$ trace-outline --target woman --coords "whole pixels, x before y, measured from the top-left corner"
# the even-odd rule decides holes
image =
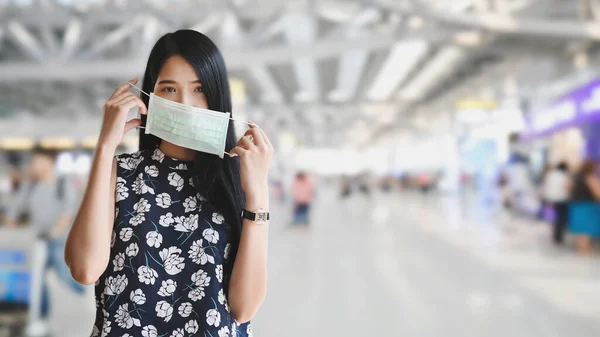
[[[600,236],[600,206],[597,204],[600,199],[600,181],[597,176],[597,166],[595,162],[588,160],[584,163],[575,178],[572,193],[572,201],[569,208],[569,219],[570,231],[577,236],[576,242],[578,251],[583,254],[591,254],[591,238]]]
[[[116,90],[104,107],[104,119],[85,195],[68,239],[65,256],[74,278],[84,284],[96,284],[97,315],[92,336],[251,336],[250,321],[264,301],[266,290],[267,222],[256,219],[256,214],[265,215],[269,206],[267,175],[273,150],[268,138],[260,128],[254,124],[237,143],[231,120],[226,136],[225,148],[229,154],[226,158],[185,148],[150,134],[140,134],[140,151],[114,157],[114,153],[124,134],[136,127],[146,127],[149,102],[147,97],[140,98],[129,92],[130,84],[126,83]],[[161,37],[151,52],[144,77],[143,91],[168,100],[190,106],[231,113],[231,100],[226,69],[221,53],[209,38],[195,31],[181,30]],[[126,120],[128,111],[137,106],[142,114],[142,119]]]

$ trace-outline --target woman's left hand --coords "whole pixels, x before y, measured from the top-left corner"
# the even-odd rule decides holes
[[[250,128],[230,152],[232,157],[240,156],[240,172],[242,188],[246,195],[247,199],[268,197],[268,183],[268,173],[272,157],[274,150],[266,134],[256,125],[250,122]]]

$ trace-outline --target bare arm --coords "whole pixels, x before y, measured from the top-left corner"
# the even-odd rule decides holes
[[[589,175],[587,176],[586,177],[586,182],[590,188],[591,191],[597,201],[600,201],[600,180],[594,175]]]
[[[256,224],[252,221],[245,219],[242,228],[242,232],[235,263],[233,269],[229,289],[229,302],[233,315],[239,323],[244,323],[251,320],[258,311],[266,296],[267,282],[267,259],[268,237],[268,224],[260,225]],[[255,196],[249,197],[246,203],[246,209],[253,210],[260,208],[267,210],[269,206],[268,187],[265,186],[265,191]]]
[[[241,237],[230,281],[228,298],[233,316],[240,324],[250,321],[258,311],[266,298],[267,284],[267,259],[268,237],[268,225],[257,224],[248,220],[244,220]],[[251,124],[250,128],[238,143],[231,153],[240,157],[240,172],[241,184],[246,196],[246,203],[245,208],[250,211],[254,211],[260,208],[268,210],[269,206],[269,193],[267,179],[268,171],[273,152],[273,148],[265,133],[255,125]]]
[[[114,151],[99,148],[95,154],[87,186],[83,200],[68,237],[65,250],[65,259],[74,279],[83,284],[93,284],[105,270],[109,262],[111,234],[113,229],[116,180],[116,161],[113,157]]]
[[[115,197],[117,165],[113,155],[124,134],[142,123],[140,119],[127,120],[128,111],[137,106],[142,114],[147,114],[147,110],[141,99],[127,90],[131,87],[127,82],[115,90],[113,94],[104,107],[104,115],[102,128],[98,142],[98,146],[94,157],[87,187],[82,202],[67,240],[65,251],[65,259],[74,279],[83,284],[91,284],[97,281],[105,270],[109,262],[110,248],[115,212]],[[132,84],[138,83],[134,78]]]

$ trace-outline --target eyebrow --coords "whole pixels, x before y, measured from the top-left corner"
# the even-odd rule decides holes
[[[176,84],[177,82],[173,80],[162,80],[157,83],[158,85],[165,84]],[[195,83],[202,84],[200,80],[194,80],[189,83]]]

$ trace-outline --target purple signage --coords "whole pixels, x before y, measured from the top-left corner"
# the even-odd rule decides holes
[[[531,115],[527,118],[527,132],[524,138],[529,139],[550,134],[550,133],[593,121],[600,120],[600,79],[597,79],[580,88],[579,88],[560,98],[554,103],[546,108]]]

